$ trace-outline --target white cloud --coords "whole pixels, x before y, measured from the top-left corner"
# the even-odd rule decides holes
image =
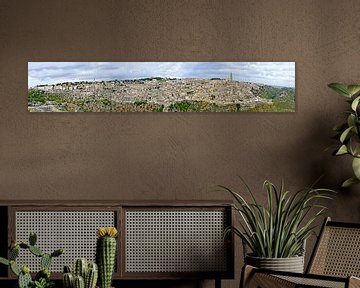
[[[51,84],[63,82],[101,80],[124,79],[129,79],[160,76],[161,77],[190,78],[228,78],[231,72],[234,80],[260,83],[272,85],[295,87],[295,62],[28,62],[28,86],[31,87],[41,84]]]

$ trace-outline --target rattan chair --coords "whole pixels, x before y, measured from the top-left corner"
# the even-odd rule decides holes
[[[360,287],[360,248],[360,224],[333,222],[330,218],[326,218],[323,225],[305,274],[273,271],[255,268],[248,265],[244,266],[241,279],[240,287],[245,288],[255,288],[296,287],[312,287],[351,288]]]

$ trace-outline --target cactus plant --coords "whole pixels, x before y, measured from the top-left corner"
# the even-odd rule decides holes
[[[29,244],[23,242],[17,243],[14,241],[12,241],[8,252],[8,259],[0,257],[0,263],[9,266],[12,271],[18,278],[18,288],[28,288],[30,287],[43,288],[51,287],[53,283],[50,280],[50,273],[49,269],[51,264],[52,258],[60,256],[64,252],[63,249],[58,249],[51,253],[52,254],[45,253],[39,248],[36,246],[37,237],[35,233],[30,233],[29,240]],[[30,270],[28,266],[19,267],[16,262],[20,249],[28,250],[29,252],[38,257],[41,257],[41,270],[37,273],[35,277],[35,281],[33,281],[30,274]]]
[[[0,258],[0,263],[8,266],[10,263],[10,261],[9,260],[4,258]]]
[[[98,277],[98,267],[96,263],[89,263],[87,273],[86,271],[85,284],[85,288],[95,288],[96,286],[97,281]]]
[[[50,278],[51,273],[50,272],[48,268],[45,268],[41,270],[35,275],[35,280],[39,280],[44,279],[49,280]]]
[[[77,288],[85,288],[85,285],[83,277],[79,275],[76,275],[74,278],[73,284],[74,286],[72,287]]]
[[[116,241],[117,231],[115,227],[102,227],[97,229],[97,234],[99,238],[97,240],[96,255],[96,259],[99,270],[99,282],[101,288],[110,288],[111,286],[112,276],[114,269],[116,254]]]
[[[30,245],[32,246],[28,246],[30,247],[28,248],[31,253],[36,256],[39,257],[43,256],[44,253],[40,250],[40,248]]]
[[[14,260],[10,260],[9,264],[12,271],[16,276],[20,276],[19,275],[21,271],[20,268],[19,268]]]
[[[23,266],[21,269],[21,271],[18,277],[18,284],[19,288],[28,288],[32,282],[32,279],[30,274],[30,270],[27,266]]]
[[[40,266],[41,264],[41,269],[45,269],[45,268],[49,269],[51,264],[52,258],[52,256],[50,254],[46,253],[45,252],[41,258],[41,261]]]
[[[11,260],[15,261],[19,254],[19,247],[17,246],[13,248],[8,251],[8,256],[9,260]]]
[[[68,273],[64,273],[62,277],[63,285],[64,288],[73,288],[74,278],[73,274],[70,272],[66,272]]]
[[[81,276],[84,280],[85,278],[86,272],[88,267],[88,263],[87,259],[83,258],[79,258],[75,261],[74,272],[75,276]]]
[[[89,265],[87,259],[83,258],[78,258],[74,264],[74,273],[72,273],[70,267],[64,265],[63,282],[63,287],[66,288],[95,288],[97,283],[98,275],[98,268],[96,264],[91,262],[90,261]]]
[[[37,241],[37,234],[33,232],[31,232],[29,236],[29,243],[31,246],[35,246]]]

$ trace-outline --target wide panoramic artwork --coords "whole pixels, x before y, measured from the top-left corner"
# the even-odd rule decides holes
[[[295,62],[28,62],[28,111],[33,112],[295,112]]]

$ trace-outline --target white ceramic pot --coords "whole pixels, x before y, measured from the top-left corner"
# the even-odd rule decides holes
[[[278,271],[282,271],[302,273],[304,272],[304,256],[298,256],[286,258],[271,258],[255,257],[250,255],[246,255],[245,259],[245,263],[252,266],[264,269],[266,269]]]

